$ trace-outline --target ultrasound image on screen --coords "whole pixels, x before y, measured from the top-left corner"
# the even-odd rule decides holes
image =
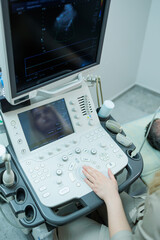
[[[105,0],[66,0],[62,1],[58,0],[29,0],[31,1],[20,0],[14,1],[10,0],[10,18],[12,39],[14,63],[16,78],[17,91],[19,92],[49,81],[73,72],[77,70],[81,70],[86,67],[96,63],[103,17],[105,4]]]
[[[18,114],[19,119],[25,136],[29,147],[31,151],[49,143],[55,141],[71,134],[74,132],[72,125],[66,106],[64,99],[62,99],[52,103],[38,107],[28,111]]]

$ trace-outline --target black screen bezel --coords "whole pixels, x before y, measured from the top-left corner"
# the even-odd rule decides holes
[[[52,76],[44,78],[45,82],[39,84],[22,91],[18,92],[17,91],[15,74],[14,65],[13,51],[11,35],[10,19],[9,14],[9,1],[11,0],[1,0],[2,10],[2,15],[4,26],[4,33],[6,44],[6,50],[8,66],[9,76],[10,80],[10,84],[11,90],[10,88],[12,98],[15,98],[47,85],[70,76],[74,74],[82,71],[95,66],[99,64],[101,56],[104,38],[107,21],[109,11],[110,1],[112,0],[103,0],[105,1],[104,14],[103,18],[102,25],[99,42],[97,53],[97,55],[95,63],[89,65],[77,70],[75,70],[69,73],[61,75],[61,76],[52,78],[54,77]]]

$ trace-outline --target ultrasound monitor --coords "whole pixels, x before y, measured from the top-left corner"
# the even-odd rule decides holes
[[[107,19],[108,15],[110,0],[49,0],[0,0],[0,28],[2,45],[0,49],[2,70],[4,82],[5,94],[7,100],[14,105],[26,100],[34,96],[37,89],[55,83],[61,83],[70,76],[84,70],[99,64]]]

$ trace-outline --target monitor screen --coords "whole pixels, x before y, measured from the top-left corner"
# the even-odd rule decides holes
[[[47,144],[60,139],[73,133],[74,132],[73,128],[64,99],[60,99],[60,100],[47,104],[19,114],[18,115],[24,134],[30,150],[31,151],[36,149]]]
[[[104,35],[110,0],[32,0],[2,0],[2,11],[4,20],[3,21],[5,26],[8,55],[11,87],[13,97],[20,95],[58,80],[95,65],[99,63]]]

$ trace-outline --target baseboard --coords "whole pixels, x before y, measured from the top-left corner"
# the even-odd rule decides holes
[[[136,86],[139,86],[152,92],[153,93],[159,94],[160,96],[160,92],[152,88],[150,88],[140,83],[135,83]]]
[[[126,88],[122,91],[112,97],[111,100],[114,100],[122,95],[129,90],[135,86],[135,82],[134,84],[132,84]]]

